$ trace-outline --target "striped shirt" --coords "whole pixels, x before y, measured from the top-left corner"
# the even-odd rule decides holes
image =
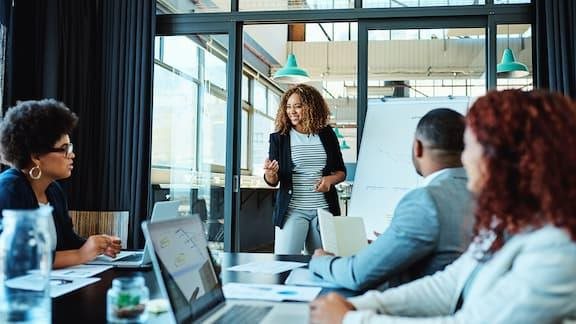
[[[288,208],[305,209],[307,210],[319,208],[327,208],[328,206],[323,192],[315,192],[315,184],[322,178],[322,171],[326,164],[327,156],[319,136],[313,134],[309,135],[300,133],[293,129],[290,132],[293,186],[291,199]]]

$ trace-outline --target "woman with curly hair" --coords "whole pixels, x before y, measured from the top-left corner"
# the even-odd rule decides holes
[[[121,248],[119,238],[106,235],[94,235],[86,239],[79,237],[74,231],[68,212],[65,194],[56,180],[70,177],[75,156],[69,135],[77,123],[78,117],[63,104],[51,99],[21,102],[9,109],[0,125],[0,152],[3,162],[13,167],[0,174],[0,212],[5,209],[35,209],[42,205],[50,205],[53,209],[52,218],[48,229],[52,237],[54,255],[53,268],[60,268],[80,264],[90,261],[98,255],[103,253],[114,258]]]
[[[313,87],[303,84],[299,84],[286,91],[282,97],[276,119],[276,132],[270,135],[269,157],[264,164],[264,179],[271,187],[280,184],[273,216],[273,222],[276,227],[275,254],[300,254],[304,247],[310,255],[317,248],[321,248],[321,243],[317,217],[317,208],[325,208],[335,215],[340,214],[337,192],[334,186],[345,179],[346,172],[338,140],[331,127],[327,124],[329,116],[329,109],[321,94]]]
[[[466,253],[443,271],[402,286],[382,292],[369,292],[362,296],[346,300],[334,293],[311,303],[311,323],[557,323],[576,314],[576,103],[561,95],[540,91],[524,92],[516,90],[501,91],[492,91],[475,101],[467,116],[467,126],[464,137],[465,148],[461,159],[468,174],[468,188],[476,197],[476,237]]]

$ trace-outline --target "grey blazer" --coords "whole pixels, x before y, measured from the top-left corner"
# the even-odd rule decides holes
[[[424,179],[424,184],[408,192],[397,205],[389,228],[367,247],[350,257],[335,257],[329,256],[313,257],[309,265],[310,270],[327,280],[353,290],[364,290],[378,286],[384,287],[395,286],[436,272],[454,261],[465,251],[471,240],[473,221],[471,209],[471,197],[466,187],[467,179],[464,168],[442,169]]]
[[[443,271],[399,287],[382,292],[373,291],[349,300],[359,310],[345,314],[344,323],[413,323],[417,324],[488,323],[492,324],[559,323],[563,319],[576,317],[576,242],[572,241],[567,231],[551,226],[547,226],[537,230],[515,235],[488,261],[481,267],[466,286],[466,294],[461,308],[456,312],[457,301],[469,277],[479,264],[472,256],[473,247]]]

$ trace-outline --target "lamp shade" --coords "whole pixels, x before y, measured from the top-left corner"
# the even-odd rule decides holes
[[[340,145],[340,149],[344,150],[346,149],[350,149],[351,147],[347,144],[345,140],[344,139]]]
[[[288,56],[286,64],[283,68],[277,71],[272,78],[274,80],[280,83],[287,83],[294,84],[306,82],[310,80],[308,73],[303,68],[298,67],[295,55],[291,53]]]
[[[502,78],[517,78],[524,77],[529,75],[528,67],[524,64],[516,61],[514,54],[510,48],[506,48],[503,53],[501,62],[497,66],[497,77]]]
[[[333,129],[335,134],[337,138],[344,138],[344,136],[340,133],[338,128],[336,127]]]

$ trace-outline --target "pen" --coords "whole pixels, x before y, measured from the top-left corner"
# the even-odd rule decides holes
[[[73,283],[73,280],[65,279],[50,279],[50,284],[53,286],[58,286]]]

